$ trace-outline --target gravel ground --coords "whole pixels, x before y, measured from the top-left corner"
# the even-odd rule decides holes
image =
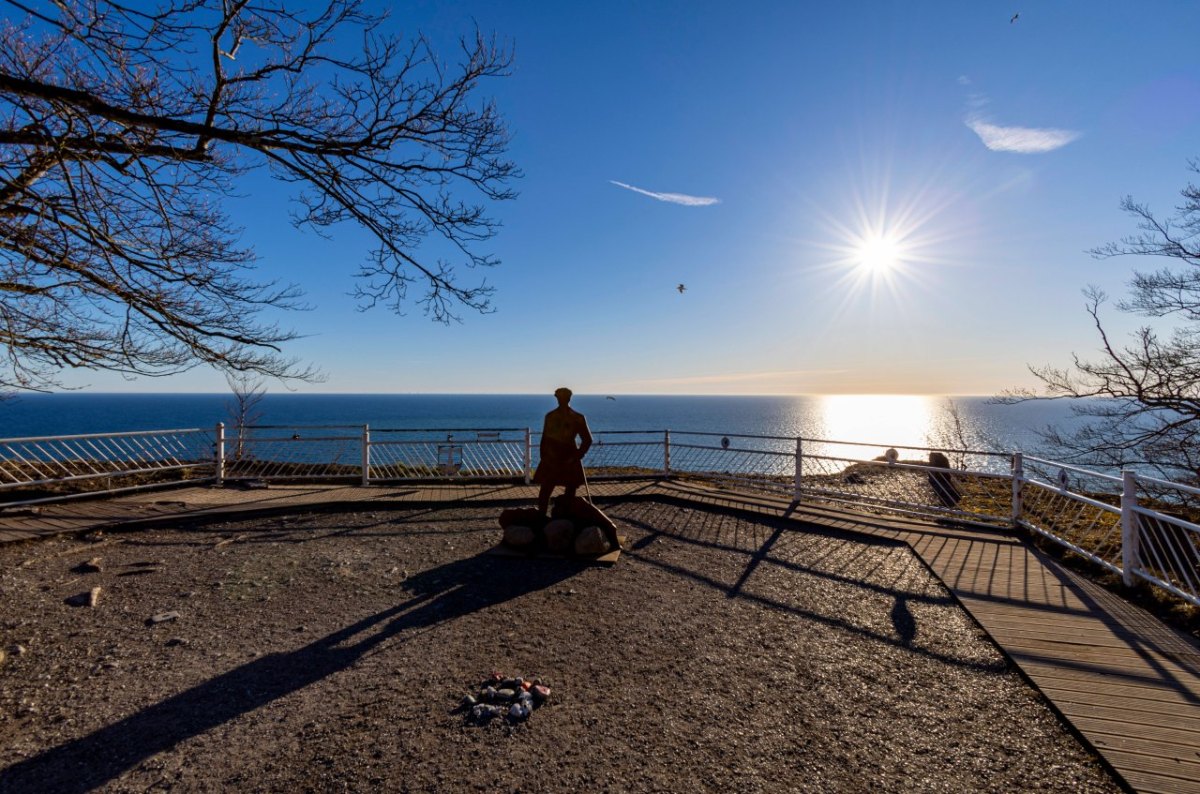
[[[8,652],[0,670],[0,791],[264,791],[406,790],[641,791],[1116,791],[1120,789],[906,548],[821,531],[800,532],[765,518],[651,502],[606,505],[633,545],[614,568],[567,561],[496,558],[485,553],[498,539],[498,506],[448,506],[353,513],[308,513],[279,518],[0,546],[0,646]],[[452,709],[490,670],[539,676],[553,689],[550,701],[523,724],[470,725]],[[95,607],[67,605],[64,599],[102,587]],[[100,572],[71,570],[98,556]],[[149,626],[148,618],[169,611],[179,617]]]

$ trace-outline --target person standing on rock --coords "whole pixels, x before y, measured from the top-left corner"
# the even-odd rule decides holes
[[[570,389],[563,387],[556,390],[554,394],[559,406],[545,415],[540,446],[540,461],[533,478],[540,486],[538,498],[538,509],[543,515],[547,514],[553,489],[557,486],[564,486],[567,503],[572,504],[577,488],[585,482],[582,459],[592,444],[592,438],[584,415],[570,408],[569,404],[572,394]],[[581,442],[577,447],[576,438]]]

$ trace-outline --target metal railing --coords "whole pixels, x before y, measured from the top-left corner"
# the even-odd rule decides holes
[[[1014,522],[1121,576],[1127,587],[1141,579],[1200,607],[1200,524],[1196,523],[1195,497],[1200,496],[1200,489],[1124,470],[1119,477],[1052,461],[1017,454],[1013,474]]]
[[[824,503],[871,511],[1019,526],[1044,537],[1123,577],[1127,585],[1141,579],[1200,606],[1200,489],[1126,471],[1117,476],[1016,453],[895,446],[803,438],[663,430],[609,430],[596,432],[585,465],[590,480],[624,477],[672,477],[692,479],[717,487],[772,494],[798,502]],[[539,434],[527,428],[438,429],[374,428],[364,425],[226,427],[218,423],[214,430],[191,429],[7,439],[0,441],[0,501],[15,505],[189,482],[247,480],[349,481],[363,484],[414,481],[529,481],[539,461]]]
[[[359,477],[363,426],[358,425],[315,425],[311,426],[279,425],[238,426],[227,428],[218,423],[216,430],[216,482],[221,483],[227,480],[320,480],[353,479]]]
[[[673,434],[670,455],[675,473],[735,487],[787,495],[795,501],[817,501],[851,505],[888,512],[940,517],[954,517],[991,523],[1008,523],[1011,519],[1009,455],[989,452],[896,446],[790,437],[685,432]],[[951,455],[957,466],[936,467],[914,457],[917,453],[926,457],[931,452]],[[966,468],[966,464],[991,464],[991,470]]]
[[[530,463],[530,431],[526,428],[452,429],[413,430],[409,429],[388,429],[376,430],[363,426],[363,448],[362,483],[425,480],[496,480],[527,479]]]
[[[214,448],[212,431],[191,428],[169,430],[52,436],[0,439],[0,499],[6,504],[25,504],[168,485],[183,481],[211,479],[214,475]]]

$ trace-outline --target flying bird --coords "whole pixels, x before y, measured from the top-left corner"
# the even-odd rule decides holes
[[[1018,20],[1019,16],[1019,12],[1013,15],[1010,20],[1010,24],[1014,23]]]
[[[687,289],[685,285],[681,283],[676,288],[680,294],[683,294],[686,290]]]

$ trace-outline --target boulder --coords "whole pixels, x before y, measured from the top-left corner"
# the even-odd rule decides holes
[[[606,553],[610,549],[609,544],[602,529],[596,526],[589,526],[579,532],[575,542],[575,553],[582,556],[594,556]]]
[[[603,513],[600,509],[590,502],[577,496],[572,503],[572,515],[577,525],[585,527],[593,526],[601,528],[609,548],[616,548],[619,543],[616,524]]]
[[[535,539],[535,534],[533,529],[527,526],[516,524],[512,524],[504,528],[503,541],[504,544],[512,547],[526,547],[532,544]]]
[[[571,521],[564,519],[557,519],[549,522],[543,529],[548,550],[554,553],[567,553],[572,549],[575,538],[575,526]]]
[[[535,529],[539,528],[545,524],[546,518],[536,508],[513,508],[503,510],[499,517],[499,525],[506,529],[512,525],[519,525]]]
[[[956,508],[963,497],[948,472],[950,468],[950,462],[944,454],[936,452],[929,452],[929,466],[948,471],[928,471],[927,476],[928,482],[933,489],[942,505],[948,508]]]

